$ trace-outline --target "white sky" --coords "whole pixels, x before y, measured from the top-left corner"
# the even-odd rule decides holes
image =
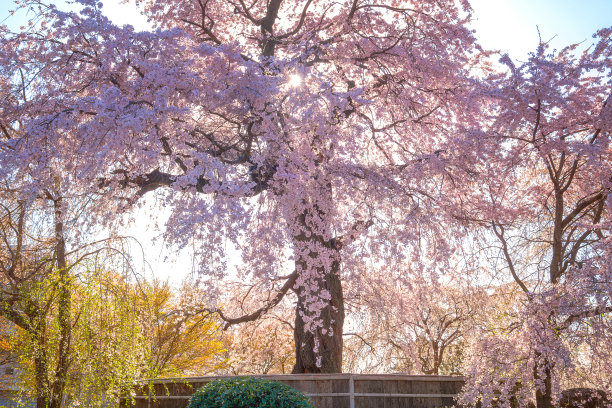
[[[486,49],[496,49],[509,53],[512,58],[524,61],[529,52],[535,49],[538,44],[538,27],[543,41],[552,40],[553,46],[558,48],[571,43],[584,41],[586,47],[593,41],[591,36],[597,29],[612,25],[612,0],[470,0],[474,11],[474,21],[473,26],[480,42]],[[161,240],[154,244],[150,241],[153,236],[158,236],[159,232],[147,227],[149,217],[143,213],[126,233],[135,237],[140,241],[151,269],[159,277],[169,277],[172,282],[178,283],[191,272],[191,261],[189,253],[185,252],[173,255],[163,245]],[[102,0],[104,4],[103,9],[109,18],[119,25],[132,24],[138,29],[147,29],[146,19],[139,14],[135,5],[123,3],[119,0]],[[13,0],[0,0],[0,24],[7,24],[16,29],[25,22],[24,15],[8,16],[8,10],[14,7]],[[66,3],[62,0],[55,3],[59,6]]]

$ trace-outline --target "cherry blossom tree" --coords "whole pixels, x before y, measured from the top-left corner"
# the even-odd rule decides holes
[[[481,90],[480,125],[466,129],[463,145],[456,143],[455,181],[460,185],[456,217],[475,228],[474,239],[481,252],[481,262],[488,257],[490,270],[498,286],[511,280],[522,293],[518,311],[500,315],[485,328],[473,349],[464,401],[481,401],[484,406],[490,406],[496,398],[501,405],[510,404],[514,394],[522,406],[535,396],[537,408],[554,407],[563,388],[577,381],[609,389],[612,373],[602,369],[610,359],[608,344],[612,341],[612,280],[610,258],[610,227],[612,156],[610,145],[612,110],[610,72],[612,60],[611,29],[597,32],[595,45],[581,53],[577,44],[555,52],[544,43],[519,67],[506,56],[501,59],[508,71],[489,77]],[[595,362],[596,369],[581,379],[577,373],[585,374],[584,365]]]
[[[438,375],[458,374],[461,370],[461,360],[475,306],[484,303],[460,288],[436,282],[421,281],[412,281],[410,285],[400,284],[394,289],[386,291],[383,304],[373,310],[374,319],[380,327],[380,343],[389,350],[389,358],[393,363],[395,371]]]
[[[467,1],[341,1],[145,0],[138,3],[155,28],[150,32],[115,26],[104,15],[101,1],[78,0],[79,12],[61,11],[45,0],[28,0],[23,3],[34,15],[30,26],[15,34],[3,27],[0,42],[0,69],[18,99],[2,101],[0,176],[28,173],[32,195],[58,181],[73,194],[93,194],[100,200],[88,223],[108,223],[143,202],[142,196],[154,194],[172,213],[165,226],[165,240],[180,248],[191,244],[200,260],[201,279],[212,287],[224,276],[228,244],[242,249],[241,277],[259,281],[264,290],[256,308],[237,318],[217,311],[229,325],[258,319],[292,291],[297,295],[295,322],[296,372],[337,372],[341,370],[344,311],[342,280],[350,278],[365,255],[392,262],[418,250],[420,233],[446,239],[438,197],[444,185],[439,178],[442,150],[458,131],[464,116],[464,94],[473,84],[466,78],[479,59],[471,32],[465,25],[470,13]]]
[[[457,375],[463,371],[465,354],[475,328],[482,323],[484,317],[491,308],[490,301],[497,302],[482,282],[470,282],[471,275],[464,271],[451,273],[443,268],[439,271],[415,268],[421,263],[415,263],[413,268],[410,264],[369,266],[369,273],[363,273],[347,285],[347,308],[352,316],[351,323],[346,332],[348,353],[346,364],[355,370],[378,373],[399,372],[414,374]]]
[[[295,362],[295,356],[293,342],[293,327],[288,321],[280,319],[276,316],[266,316],[255,321],[234,327],[226,332],[225,340],[227,351],[227,368],[220,372],[234,375],[257,374],[286,374],[290,373]],[[291,316],[294,313],[285,313],[293,311],[283,309],[281,316],[287,315]]]

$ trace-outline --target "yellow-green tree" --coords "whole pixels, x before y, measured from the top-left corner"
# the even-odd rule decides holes
[[[100,406],[105,402],[115,401],[119,394],[126,392],[137,380],[168,376],[181,376],[208,373],[223,366],[223,344],[220,340],[219,324],[208,317],[199,315],[187,316],[178,309],[180,292],[169,285],[167,281],[137,281],[130,276],[90,266],[74,274],[72,284],[72,337],[69,372],[66,386],[64,406]],[[22,366],[21,383],[24,390],[30,389],[36,380],[35,354],[40,346],[25,330],[17,330],[12,340],[12,350],[18,354]],[[57,357],[52,351],[56,349],[60,337],[60,329],[53,319],[47,319],[44,330],[50,366],[57,364]],[[51,294],[56,277],[51,274],[41,287],[41,292]],[[50,306],[49,314],[53,315],[56,307],[50,299],[46,299]]]
[[[35,375],[32,386],[38,408],[59,408],[64,400],[67,381],[71,362],[69,357],[72,333],[71,316],[71,280],[70,275],[73,264],[69,264],[69,256],[65,239],[67,221],[70,217],[58,182],[48,187],[37,200],[21,199],[17,191],[5,178],[0,185],[0,315],[19,328],[18,332],[24,333],[29,342]],[[58,329],[57,343],[52,344],[55,348],[51,351],[48,333],[50,319]]]
[[[193,290],[187,283],[177,289],[172,287],[168,282],[155,279],[142,282],[138,285],[139,292],[134,298],[138,308],[138,319],[141,330],[148,341],[146,345],[145,356],[147,371],[146,378],[167,377],[178,377],[190,375],[201,375],[210,373],[225,367],[225,361],[223,357],[224,349],[219,322],[211,315],[207,313],[193,313],[185,304],[185,298],[193,295]]]

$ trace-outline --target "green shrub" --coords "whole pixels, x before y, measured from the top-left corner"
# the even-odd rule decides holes
[[[196,391],[191,397],[188,408],[312,408],[308,398],[300,392],[288,386],[278,382],[249,377],[230,378],[214,380]]]

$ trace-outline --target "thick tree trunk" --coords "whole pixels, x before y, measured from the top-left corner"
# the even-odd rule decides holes
[[[296,361],[292,373],[338,373],[342,371],[342,361],[344,309],[344,302],[342,289],[337,263],[335,269],[328,272],[320,282],[321,288],[330,292],[331,298],[321,313],[322,326],[313,333],[305,329],[305,323],[303,317],[305,306],[305,295],[298,293],[298,302],[296,310],[294,333],[296,356]]]
[[[296,353],[296,362],[292,373],[337,373],[342,371],[342,353],[343,343],[342,339],[344,318],[344,303],[342,287],[339,273],[340,269],[340,254],[336,239],[332,237],[330,226],[332,221],[329,217],[330,207],[333,203],[331,184],[322,177],[314,177],[319,187],[318,193],[302,202],[304,206],[300,213],[296,215],[293,236],[296,270],[298,277],[293,289],[298,298],[295,321],[294,334]]]
[[[538,370],[538,363],[536,363],[536,368],[534,368],[534,379],[541,381],[545,387],[536,389],[536,408],[553,408],[552,397],[552,384],[551,371],[547,360],[544,360],[541,364],[542,367]]]

